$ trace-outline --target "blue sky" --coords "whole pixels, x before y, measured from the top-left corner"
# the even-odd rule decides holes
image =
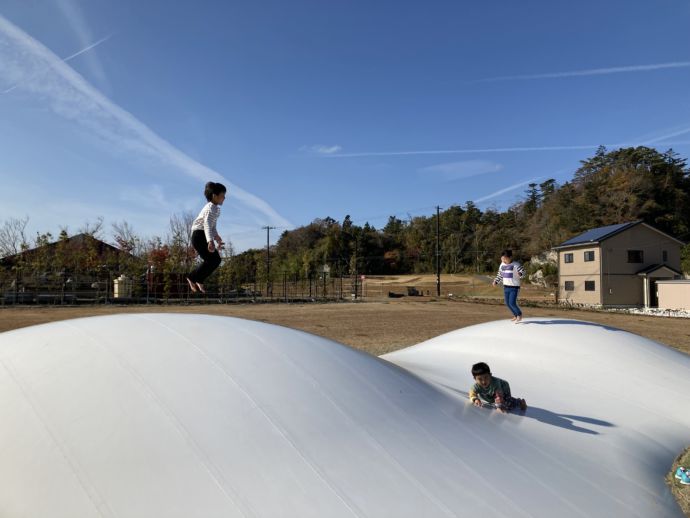
[[[128,221],[141,236],[166,235],[171,214],[200,210],[206,180],[222,181],[231,189],[218,228],[239,250],[265,244],[264,224],[277,227],[275,233],[327,216],[383,227],[389,215],[406,218],[472,200],[480,206],[504,209],[520,198],[529,183],[553,178],[564,183],[598,145],[649,145],[690,155],[690,0],[546,2],[370,1],[264,1],[0,0],[0,220],[30,216],[29,231],[75,231],[102,216],[107,238],[112,223]]]

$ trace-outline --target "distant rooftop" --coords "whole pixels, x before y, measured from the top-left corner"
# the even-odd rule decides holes
[[[605,226],[589,230],[570,239],[560,244],[557,248],[581,244],[599,242],[630,227],[636,225],[641,222],[639,221],[625,223]]]

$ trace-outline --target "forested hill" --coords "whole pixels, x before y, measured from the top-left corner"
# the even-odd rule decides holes
[[[446,273],[466,271],[490,271],[494,269],[501,249],[511,247],[519,258],[526,260],[590,228],[637,220],[642,220],[685,242],[690,242],[690,171],[685,160],[671,150],[665,153],[643,146],[607,151],[603,146],[591,157],[582,161],[571,180],[560,186],[552,179],[539,184],[530,184],[523,200],[503,212],[490,209],[481,212],[470,200],[462,206],[453,206],[440,212],[439,225],[441,268]],[[387,274],[433,272],[435,268],[436,234],[436,214],[405,220],[391,216],[383,229],[353,224],[349,215],[340,221],[327,217],[282,234],[276,245],[271,248],[271,270],[291,274],[311,274],[328,265],[332,274]],[[248,251],[235,257],[233,269],[263,270],[266,249]],[[689,247],[685,246],[683,269],[690,271]]]

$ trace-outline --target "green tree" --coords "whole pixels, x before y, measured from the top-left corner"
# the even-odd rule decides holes
[[[529,189],[525,191],[527,197],[523,205],[523,209],[527,217],[531,217],[537,210],[539,208],[541,199],[539,190],[538,190],[536,182],[528,184]]]
[[[686,244],[681,250],[681,268],[685,275],[690,275],[690,244]]]

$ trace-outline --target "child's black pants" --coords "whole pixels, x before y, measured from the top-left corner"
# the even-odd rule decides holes
[[[188,275],[189,279],[194,282],[203,283],[208,276],[221,264],[221,258],[217,249],[213,252],[209,252],[204,230],[194,230],[192,233],[192,245],[203,261],[203,262]]]

